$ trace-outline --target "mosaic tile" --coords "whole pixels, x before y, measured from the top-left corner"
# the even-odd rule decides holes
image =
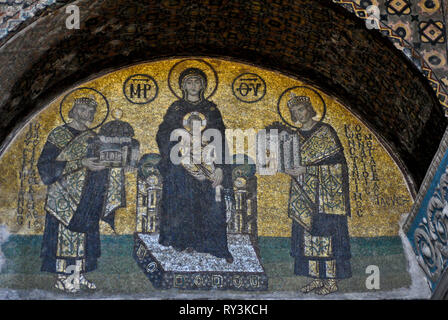
[[[229,60],[191,57],[156,61],[120,69],[81,84],[59,96],[38,113],[22,128],[1,156],[0,224],[7,227],[1,248],[5,259],[0,275],[0,288],[38,290],[48,294],[83,297],[90,291],[105,292],[106,297],[137,292],[156,296],[168,289],[171,295],[212,289],[215,297],[223,297],[232,292],[263,294],[293,293],[304,298],[315,295],[378,291],[386,295],[403,287],[409,296],[413,296],[412,279],[419,276],[407,270],[408,256],[400,237],[400,220],[412,207],[413,199],[401,168],[373,132],[336,99],[309,84],[279,73]],[[227,148],[214,150],[214,156],[230,152],[222,163],[206,160],[182,162],[197,151],[208,150],[212,141],[201,142],[195,150],[194,133],[205,134],[216,128]],[[377,266],[381,273],[381,288],[366,288],[366,267]],[[193,144],[179,144],[170,137],[174,129],[183,129],[184,138],[193,136]],[[240,136],[230,129],[244,130],[250,137],[239,152],[232,138]],[[278,143],[265,150],[256,141],[276,141],[275,129],[280,133]],[[307,295],[304,286],[317,278],[322,285]],[[176,147],[183,160],[175,164],[171,151]],[[251,129],[255,134],[255,140],[250,139]]]

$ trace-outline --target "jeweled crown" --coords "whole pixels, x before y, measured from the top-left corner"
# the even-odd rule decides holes
[[[307,96],[297,96],[296,94],[292,93],[290,94],[290,98],[288,101],[288,107],[293,107],[291,106],[298,104],[296,103],[306,102],[310,102],[310,98]]]
[[[76,98],[74,102],[75,105],[83,104],[86,105],[97,108],[98,104],[95,100],[95,99],[87,97],[79,97],[81,98]]]

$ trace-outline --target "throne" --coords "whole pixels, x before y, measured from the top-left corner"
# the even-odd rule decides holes
[[[246,157],[243,164],[233,165],[232,175],[235,195],[234,210],[228,215],[227,228],[228,246],[234,258],[234,262],[230,264],[209,254],[179,252],[170,247],[165,247],[158,243],[159,230],[160,202],[162,196],[162,177],[157,169],[157,165],[160,160],[160,154],[147,154],[142,157],[139,163],[137,187],[136,230],[134,237],[134,257],[140,267],[150,280],[154,287],[161,289],[175,288],[192,290],[205,289],[255,291],[267,290],[268,280],[260,259],[257,240],[257,182],[255,174],[255,165],[249,164]]]

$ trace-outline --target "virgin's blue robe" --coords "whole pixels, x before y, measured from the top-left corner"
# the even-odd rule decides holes
[[[86,237],[85,243],[84,256],[74,258],[61,256],[57,255],[59,224],[61,223],[54,214],[50,214],[47,209],[45,226],[42,243],[41,256],[43,260],[41,271],[60,273],[56,268],[56,260],[61,259],[66,261],[66,266],[75,265],[75,260],[84,259],[85,264],[83,271],[88,272],[97,269],[97,259],[101,256],[100,243],[99,222],[102,216],[107,190],[109,172],[108,168],[100,171],[86,170],[85,183],[82,189],[80,200],[70,222],[66,228],[74,232],[84,233]],[[37,165],[40,176],[44,184],[49,186],[63,179],[66,174],[66,170],[67,161],[57,161],[56,159],[62,151],[63,144],[57,146],[54,142],[49,139],[44,146]],[[68,130],[73,136],[75,140],[82,132],[65,125],[58,128],[62,131]],[[113,227],[114,217],[113,214],[104,219]],[[93,156],[92,150],[88,150],[87,156]]]
[[[163,190],[161,207],[160,230],[159,242],[166,246],[172,246],[178,250],[183,250],[187,248],[191,248],[198,252],[208,253],[220,258],[231,258],[227,243],[226,226],[226,210],[224,196],[220,202],[215,202],[215,190],[212,186],[212,182],[208,180],[200,181],[195,178],[181,165],[174,165],[169,158],[172,147],[176,145],[179,141],[170,141],[171,132],[176,129],[183,128],[183,119],[186,114],[195,111],[202,113],[208,121],[204,131],[211,128],[219,130],[222,136],[222,163],[224,163],[225,141],[225,127],[219,110],[213,102],[203,100],[197,104],[192,104],[183,99],[175,102],[169,107],[159,128],[156,138],[162,158],[159,164],[159,170],[163,178]],[[230,165],[216,164],[216,167],[223,169],[223,179],[222,186],[231,193],[232,183]]]

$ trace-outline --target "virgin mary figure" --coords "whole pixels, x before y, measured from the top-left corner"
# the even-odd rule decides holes
[[[229,263],[233,263],[233,258],[228,248],[227,240],[226,201],[220,201],[217,196],[221,185],[226,198],[232,195],[232,182],[230,165],[215,163],[212,169],[199,165],[200,170],[193,170],[191,167],[173,163],[170,159],[170,152],[179,141],[170,141],[170,136],[173,130],[191,126],[191,121],[200,122],[203,131],[214,128],[220,132],[222,140],[221,146],[225,146],[225,128],[221,114],[216,105],[212,102],[204,98],[204,92],[207,86],[207,78],[204,72],[197,68],[187,68],[180,74],[178,82],[183,94],[182,98],[174,102],[167,111],[162,122],[159,127],[156,139],[162,158],[159,164],[159,169],[163,179],[163,193],[161,206],[160,229],[159,243],[165,246],[171,246],[180,251],[208,253],[219,258],[223,258]],[[221,150],[214,156],[218,159],[224,159],[224,153],[225,147]],[[184,125],[187,118],[188,126]]]

